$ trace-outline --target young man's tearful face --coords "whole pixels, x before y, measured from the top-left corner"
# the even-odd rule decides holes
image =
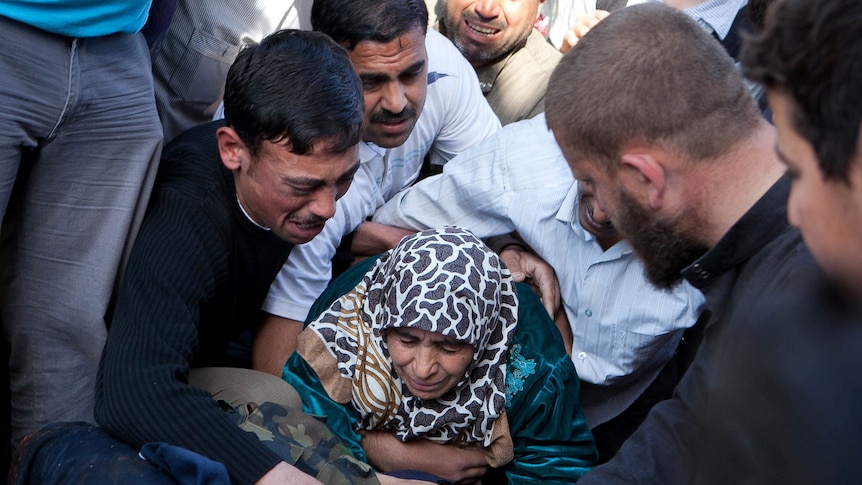
[[[218,130],[219,142],[223,163],[234,172],[237,196],[244,211],[257,224],[268,229],[281,238],[293,244],[302,244],[308,242],[323,230],[325,222],[335,214],[335,203],[348,189],[359,166],[357,144],[340,153],[330,151],[327,139],[316,143],[303,155],[292,152],[289,142],[276,143],[267,141],[261,142],[259,148],[253,152],[245,145],[231,128],[225,127]]]

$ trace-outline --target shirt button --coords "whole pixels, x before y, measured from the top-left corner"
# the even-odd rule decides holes
[[[591,317],[593,313],[592,312],[592,311],[588,309],[584,313],[586,317]]]
[[[697,263],[692,266],[692,270],[699,278],[703,279],[707,279],[711,276],[710,272],[709,272],[702,267],[703,266],[698,263]]]
[[[577,355],[577,356],[580,360],[584,360],[586,357],[586,353],[584,352],[579,352]]]

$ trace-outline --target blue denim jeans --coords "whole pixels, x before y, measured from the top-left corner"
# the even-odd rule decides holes
[[[164,443],[148,443],[139,451],[118,440],[96,426],[80,423],[55,423],[29,435],[22,441],[15,454],[7,481],[8,485],[26,485],[30,484],[55,485],[74,483],[80,485],[100,485],[112,483],[127,485],[229,485],[230,479],[223,465],[187,450]]]
[[[11,350],[10,370],[13,441],[53,421],[93,421],[94,385],[99,358],[106,336],[105,318],[114,286],[142,218],[160,157],[162,133],[154,102],[150,61],[146,43],[141,35],[119,34],[97,38],[77,39],[56,35],[0,16],[0,146],[0,315],[4,336]]]

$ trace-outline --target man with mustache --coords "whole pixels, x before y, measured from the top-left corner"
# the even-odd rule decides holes
[[[419,178],[425,161],[436,168],[499,129],[500,123],[482,95],[474,72],[451,42],[437,32],[427,29],[428,15],[423,0],[316,0],[312,6],[311,21],[314,30],[325,33],[347,49],[362,82],[365,105],[365,120],[360,151],[361,166],[349,191],[338,203],[338,209],[319,237],[310,243],[294,250],[274,282],[263,308],[267,315],[254,343],[255,368],[280,376],[283,365],[295,348],[295,340],[314,301],[325,289],[332,275],[332,260],[343,237],[356,232],[355,238],[386,239],[389,248],[408,232],[364,221],[384,202]],[[376,247],[369,254],[380,252]]]
[[[548,79],[561,55],[534,27],[543,0],[524,0],[515,2],[506,0],[439,0],[440,16],[438,20],[438,30],[448,37],[476,70],[482,91],[503,125],[520,120],[530,118],[544,111],[544,96]]]
[[[514,123],[447,163],[441,175],[430,176],[398,194],[375,213],[373,221],[416,230],[447,225],[466,227],[482,238],[517,232],[524,242],[554,268],[561,287],[562,308],[556,320],[581,381],[581,405],[596,439],[600,460],[609,460],[623,440],[629,436],[651,406],[668,395],[676,379],[672,359],[685,329],[695,324],[702,307],[703,296],[687,282],[666,291],[651,287],[644,276],[644,269],[596,201],[593,185],[575,180],[542,114],[532,119]]]
[[[587,33],[562,59],[549,82],[547,120],[576,178],[594,185],[597,200],[645,266],[647,277],[658,288],[669,288],[684,279],[703,292],[711,317],[704,327],[702,341],[693,361],[675,390],[673,398],[657,404],[611,461],[594,469],[581,479],[584,484],[691,483],[696,472],[695,454],[701,439],[700,417],[713,398],[713,379],[724,339],[743,323],[743,317],[813,264],[798,231],[788,225],[785,208],[790,182],[774,150],[775,129],[765,121],[729,55],[705,30],[683,12],[662,4],[650,3],[617,10]],[[732,478],[727,483],[742,483]]]

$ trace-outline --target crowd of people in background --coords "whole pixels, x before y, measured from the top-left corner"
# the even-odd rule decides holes
[[[862,3],[854,0],[323,0],[212,2],[185,0],[59,0],[0,3],[0,127],[0,318],[9,402],[3,417],[3,460],[10,484],[568,484],[855,483],[862,472],[862,422],[859,418],[862,320],[862,205]]]

